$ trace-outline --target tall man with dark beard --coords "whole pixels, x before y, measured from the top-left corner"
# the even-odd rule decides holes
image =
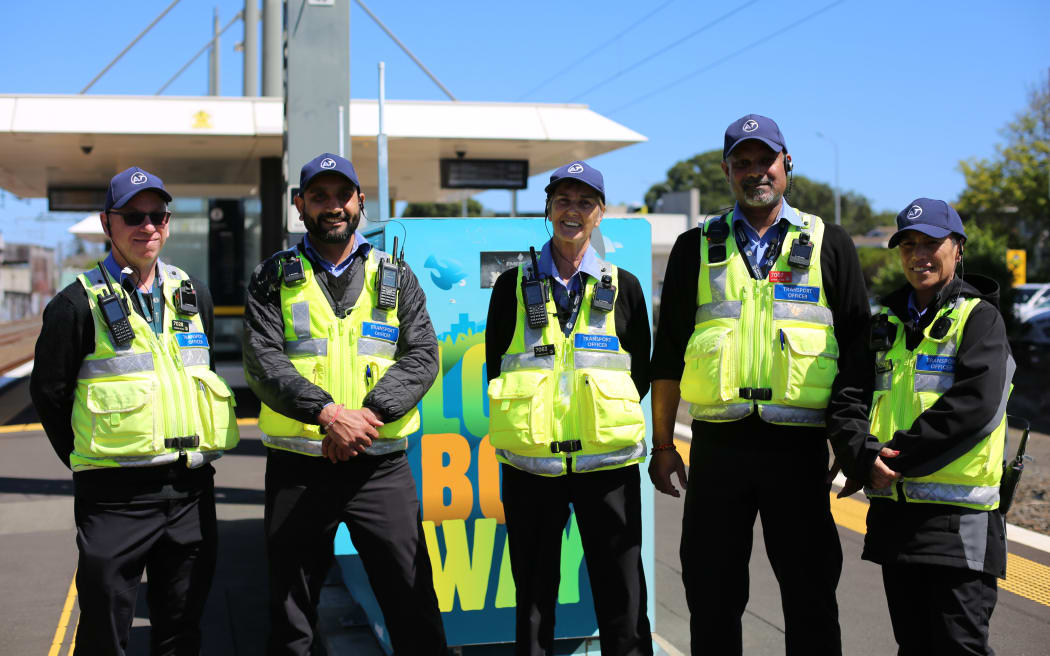
[[[407,266],[400,270],[400,290],[392,307],[378,295],[376,281],[387,255],[373,248],[358,230],[365,199],[350,161],[326,152],[302,167],[299,193],[293,200],[308,233],[294,248],[274,254],[254,270],[245,307],[244,360],[247,383],[263,403],[258,423],[268,450],[265,489],[265,528],[269,563],[271,629],[268,653],[304,656],[311,652],[321,587],[333,558],[333,542],[338,524],[346,522],[386,621],[395,653],[428,656],[448,653],[432,577],[432,570],[422,530],[417,493],[405,452],[408,437],[420,428],[417,405],[438,374],[438,346],[419,283]]]

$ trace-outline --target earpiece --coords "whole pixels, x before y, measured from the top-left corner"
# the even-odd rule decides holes
[[[785,172],[790,173],[793,169],[793,165],[791,157],[785,153],[784,158],[784,166]]]

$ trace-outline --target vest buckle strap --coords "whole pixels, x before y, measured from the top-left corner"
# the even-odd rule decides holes
[[[756,400],[767,401],[772,400],[772,388],[745,388],[739,388],[739,394],[740,398],[751,400]]]
[[[551,452],[556,454],[561,453],[570,453],[580,451],[582,450],[582,440],[566,440],[559,442],[552,442],[550,446]]]
[[[170,438],[165,438],[164,441],[165,448],[175,449],[176,448],[180,449],[187,448],[195,448],[199,447],[200,439],[198,435],[189,436]]]

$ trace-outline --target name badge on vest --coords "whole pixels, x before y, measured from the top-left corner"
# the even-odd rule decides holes
[[[196,332],[192,333],[180,333],[175,336],[180,347],[180,348],[201,347],[205,348],[209,347],[208,339],[203,332]]]
[[[381,340],[396,343],[399,336],[399,327],[387,324],[372,322],[362,322],[362,336]]]
[[[777,283],[791,283],[793,279],[791,271],[770,271],[768,279],[772,282]]]
[[[173,331],[185,333],[190,331],[190,322],[186,320],[178,319],[173,319],[171,323],[171,327]]]
[[[574,346],[577,349],[608,351],[617,352],[619,349],[619,342],[618,337],[610,335],[604,335],[579,333],[575,335]]]
[[[556,353],[554,344],[547,344],[543,345],[539,345],[534,347],[534,356],[552,356]]]
[[[921,354],[917,356],[916,365],[916,371],[935,373],[953,373],[955,365],[955,356],[942,356]]]
[[[818,303],[820,295],[820,288],[816,286],[794,285],[778,284],[774,284],[774,299],[779,300],[797,302]]]

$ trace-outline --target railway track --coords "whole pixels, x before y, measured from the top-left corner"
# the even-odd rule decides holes
[[[0,323],[0,374],[20,365],[32,359],[34,354],[34,347],[41,328],[41,317],[37,316],[29,319]]]

